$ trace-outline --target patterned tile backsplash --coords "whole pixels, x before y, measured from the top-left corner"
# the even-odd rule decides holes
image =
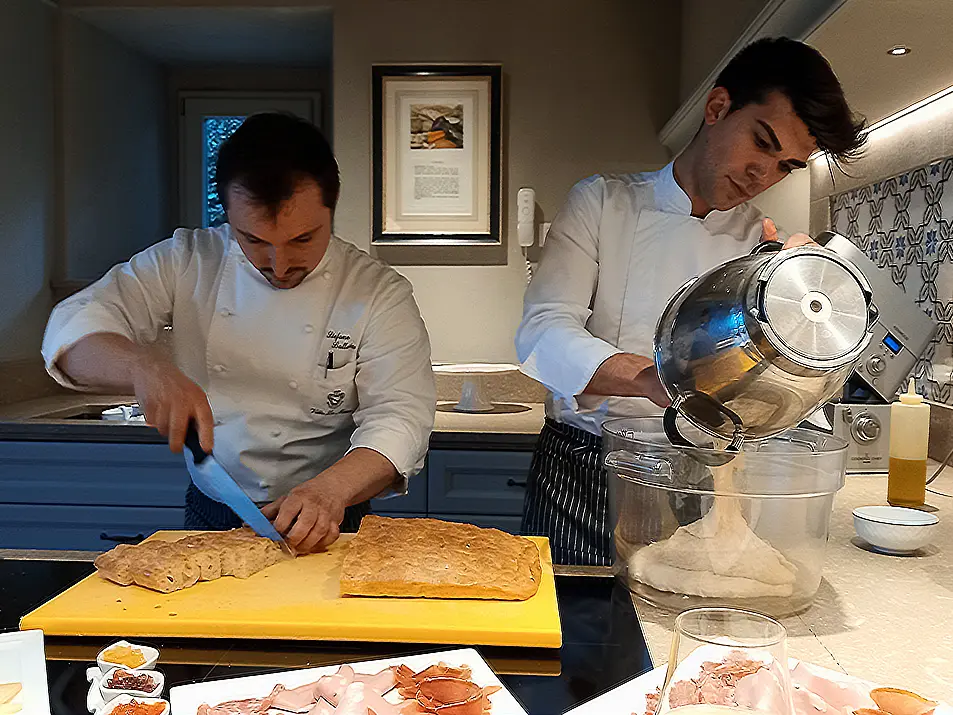
[[[918,391],[929,399],[953,405],[953,243],[953,157],[949,157],[884,180],[831,197],[831,229],[851,239],[883,270],[889,272],[894,282],[939,324],[933,340],[914,369]]]

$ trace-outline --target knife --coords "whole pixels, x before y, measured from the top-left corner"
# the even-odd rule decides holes
[[[185,459],[193,482],[198,489],[208,497],[229,507],[260,536],[266,537],[278,543],[284,552],[294,557],[296,553],[293,549],[228,473],[217,461],[211,453],[206,453],[201,446],[198,434],[194,424],[190,421],[185,440]]]

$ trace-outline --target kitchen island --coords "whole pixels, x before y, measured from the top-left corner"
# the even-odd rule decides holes
[[[629,593],[609,576],[582,576],[567,572],[556,577],[563,645],[561,649],[476,647],[529,715],[561,713],[652,668]],[[165,674],[167,687],[204,680],[453,649],[455,647],[422,644],[193,639],[139,639],[135,642],[156,646],[162,653],[157,667]],[[64,560],[61,554],[32,553],[0,559],[0,631],[17,628],[20,616],[93,571],[90,555],[74,553]],[[53,715],[79,715],[84,712],[87,692],[86,669],[95,659],[97,652],[113,639],[46,637],[47,668]]]
[[[900,687],[953,704],[953,626],[950,615],[953,601],[953,498],[928,493],[928,502],[940,518],[932,544],[911,556],[890,556],[872,552],[855,534],[851,510],[860,506],[885,503],[887,476],[848,475],[846,484],[835,499],[827,556],[817,600],[805,613],[781,620],[787,631],[790,656],[891,687]],[[675,615],[636,600],[636,606],[653,662],[660,663],[667,661]],[[946,494],[953,494],[953,467],[948,467],[930,487]],[[932,463],[927,472],[931,475],[936,465]]]

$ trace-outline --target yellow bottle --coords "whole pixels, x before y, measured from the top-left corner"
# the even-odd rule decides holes
[[[911,377],[907,393],[900,395],[899,401],[892,403],[890,419],[889,468],[887,498],[888,503],[895,506],[912,507],[922,506],[925,500],[926,476],[930,418],[930,407],[915,390],[915,382]]]

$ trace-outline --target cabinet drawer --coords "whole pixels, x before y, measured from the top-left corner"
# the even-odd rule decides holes
[[[428,475],[428,511],[436,513],[499,515],[521,516],[532,452],[485,452],[442,450],[435,450],[430,452]]]
[[[171,453],[166,445],[150,444],[44,442],[0,442],[0,500],[4,503],[76,505],[108,505],[132,507],[184,507],[184,495],[190,478],[182,456]]]
[[[0,548],[107,551],[120,543],[136,542],[140,535],[145,538],[160,529],[182,529],[184,524],[184,508],[157,507],[152,508],[0,504]]]
[[[473,524],[480,527],[489,528],[495,528],[516,535],[520,534],[521,516],[480,515],[438,514],[429,514],[431,518],[439,519],[456,522]]]
[[[426,464],[422,471],[408,480],[408,493],[403,496],[381,499],[371,499],[372,510],[376,513],[392,512],[407,513],[423,513],[427,512],[428,492],[428,468]]]

